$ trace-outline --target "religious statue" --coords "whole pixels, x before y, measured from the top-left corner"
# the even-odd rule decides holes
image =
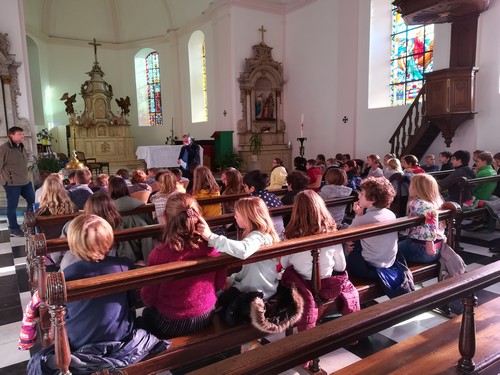
[[[255,105],[255,116],[256,120],[258,117],[259,119],[262,114],[263,99],[263,95],[261,92],[257,97]]]
[[[66,91],[60,99],[61,101],[65,100],[64,104],[66,105],[66,109],[65,110],[68,115],[71,115],[75,113],[73,105],[76,101],[76,93],[71,96],[70,97]]]
[[[121,110],[121,115],[128,115],[130,111],[129,110],[130,105],[131,105],[129,96],[128,96],[124,99],[125,98],[115,99],[115,100]]]
[[[274,101],[272,93],[270,93],[266,100],[264,105],[264,109],[262,114],[262,118],[265,119],[273,119],[274,117]]]

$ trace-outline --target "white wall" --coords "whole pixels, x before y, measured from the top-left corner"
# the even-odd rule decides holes
[[[164,111],[164,128],[136,127],[137,112],[133,104],[131,108],[130,120],[137,145],[162,144],[170,133],[170,118],[174,117],[176,136],[189,132],[198,139],[206,139],[216,130],[236,130],[236,123],[243,116],[237,79],[243,68],[245,59],[252,56],[251,46],[260,42],[260,25],[266,27],[265,42],[273,48],[273,58],[283,64],[286,84],[283,95],[284,119],[287,125],[286,141],[292,141],[294,156],[298,154],[298,143],[295,139],[300,136],[300,116],[304,113],[305,120],[304,129],[306,157],[311,158],[323,152],[328,158],[338,152],[349,153],[355,157],[364,158],[371,153],[385,154],[391,149],[388,140],[406,112],[406,107],[369,108],[370,18],[372,14],[371,0],[318,0],[306,2],[289,13],[252,9],[248,3],[230,2],[215,6],[187,27],[157,39],[125,45],[102,45],[98,51],[98,58],[105,75],[105,80],[113,86],[115,97],[135,97],[134,54],[145,46],[159,51]],[[500,6],[497,1],[491,3],[489,10],[480,16],[477,61],[480,70],[477,77],[476,104],[478,115],[459,129],[450,150],[461,148],[472,150],[479,148],[498,151],[497,124],[500,118],[500,80],[499,76],[500,46],[497,41]],[[41,40],[31,34],[38,47],[42,90],[46,124],[65,125],[67,121],[63,103],[58,100],[64,92],[79,92],[80,86],[88,77],[85,73],[91,69],[93,58],[92,47],[85,42],[53,40]],[[187,44],[191,33],[198,29],[205,34],[207,47],[208,103],[209,119],[207,123],[192,124],[190,118]],[[435,69],[448,67],[450,25],[437,25],[435,29]],[[23,39],[18,31],[15,18],[2,12],[0,18],[2,27],[9,25],[8,31],[14,39],[13,45],[21,60]],[[440,135],[429,151],[437,154],[446,148]],[[29,116],[27,96],[21,96],[20,109],[24,116]],[[12,1],[0,0],[13,12],[17,11]],[[83,103],[80,97],[75,109],[83,109]],[[343,116],[349,117],[346,125],[342,121]],[[113,110],[119,112],[113,100]]]
[[[340,88],[338,74],[339,68],[337,61],[340,52],[338,48],[338,33],[336,25],[339,16],[336,2],[329,0],[319,0],[307,6],[288,14],[286,18],[286,56],[284,64],[285,78],[286,83],[283,104],[285,113],[284,118],[287,124],[288,140],[292,142],[293,150],[292,155],[297,157],[299,144],[296,140],[300,135],[300,117],[304,113],[304,137],[309,138],[305,143],[306,158],[315,158],[318,153],[323,153],[328,157],[337,152],[351,152],[353,146],[346,143],[345,148],[339,149],[337,145],[343,140],[338,128],[338,123],[341,118],[340,113],[350,114],[350,108],[342,108],[343,112],[338,111],[338,97],[346,94],[346,101],[352,88]]]

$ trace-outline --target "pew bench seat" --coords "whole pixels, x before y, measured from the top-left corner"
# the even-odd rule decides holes
[[[148,374],[185,366],[189,364],[218,354],[236,347],[244,343],[261,338],[267,335],[248,324],[231,327],[226,324],[215,314],[213,324],[200,332],[185,336],[171,339],[172,345],[170,349],[142,361],[126,368],[115,371],[111,374],[131,375]],[[360,278],[351,278],[360,295],[360,303],[366,303],[385,294],[377,282]],[[438,263],[414,265],[410,267],[416,284],[438,277]],[[338,312],[335,300],[322,301],[322,315],[331,314]]]
[[[245,324],[231,327],[224,323],[217,314],[214,317],[212,325],[199,332],[192,334],[171,339],[172,346],[167,350],[128,367],[117,370],[110,373],[117,375],[139,375],[150,374],[175,368],[182,367],[194,362],[210,357],[239,346],[246,342],[262,338],[265,334],[255,328],[250,324]]]
[[[413,337],[405,340],[335,372],[335,375],[376,374],[403,374],[407,375],[436,374],[457,374],[456,364],[460,358],[460,354],[457,349],[462,316],[458,316],[450,320]],[[498,359],[498,333],[500,329],[500,319],[498,319],[498,311],[500,311],[500,297],[479,306],[475,310],[476,338],[476,351],[474,357],[476,369],[487,367],[490,360]]]

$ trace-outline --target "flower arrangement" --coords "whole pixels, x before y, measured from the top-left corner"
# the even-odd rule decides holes
[[[47,128],[44,128],[36,134],[38,141],[42,143],[48,143],[52,141],[58,142],[57,141],[57,140]]]
[[[261,132],[269,132],[271,130],[271,126],[267,125],[263,125],[262,127],[261,125]]]

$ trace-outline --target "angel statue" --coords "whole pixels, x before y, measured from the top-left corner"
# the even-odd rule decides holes
[[[75,113],[73,105],[76,101],[76,93],[71,96],[70,97],[66,91],[60,99],[61,101],[65,100],[64,104],[66,105],[66,109],[65,110],[68,115],[71,115]]]
[[[129,110],[130,105],[131,105],[129,96],[128,96],[124,99],[125,98],[115,99],[115,100],[121,110],[121,115],[128,115],[130,111]]]

